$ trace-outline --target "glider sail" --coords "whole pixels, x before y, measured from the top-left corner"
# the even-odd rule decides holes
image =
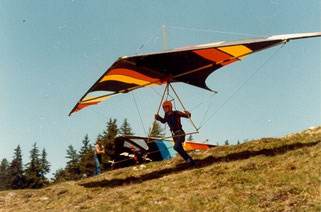
[[[147,54],[120,57],[97,81],[84,95],[75,106],[69,114],[69,116],[73,113],[78,111],[85,107],[96,104],[114,95],[121,93],[126,93],[139,88],[164,84],[168,82],[181,82],[211,91],[205,83],[207,77],[216,70],[222,67],[242,59],[247,56],[253,53],[288,42],[290,40],[321,36],[321,32],[315,33],[304,33],[296,34],[278,35],[267,37],[233,41],[219,42],[180,48]],[[108,94],[97,96],[92,95],[98,91],[103,91]]]
[[[134,161],[128,156],[133,153],[129,147],[133,147],[143,152],[146,157],[153,161],[159,161],[169,159],[175,157],[178,153],[173,149],[174,145],[174,141],[165,139],[160,140],[157,138],[152,138],[135,136],[125,135],[120,135],[115,138],[115,153],[113,157],[113,163],[114,167],[123,167],[135,164]],[[190,141],[184,141],[183,148],[187,151],[194,151],[207,150],[216,147],[216,145],[202,143]],[[153,142],[148,142],[149,139]]]

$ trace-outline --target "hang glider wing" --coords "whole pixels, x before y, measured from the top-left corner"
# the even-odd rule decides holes
[[[205,89],[210,90],[205,83],[206,78],[214,71],[222,67],[242,59],[248,55],[278,45],[288,42],[290,40],[321,36],[321,32],[315,33],[307,33],[280,35],[235,41],[219,42],[180,48],[155,53],[130,56],[125,56],[118,59],[97,81],[85,94],[71,111],[69,115],[87,106],[97,104],[113,95],[121,93],[126,93],[139,88],[164,84],[168,81],[173,82],[181,82]],[[107,92],[104,95],[94,96],[93,93],[100,91]]]
[[[122,167],[126,166],[133,165],[133,160],[128,159],[131,152],[130,147],[132,146],[136,149],[140,150],[152,161],[159,161],[169,159],[175,157],[178,153],[173,149],[174,145],[174,141],[165,139],[159,140],[159,138],[152,138],[136,136],[124,135],[120,135],[115,138],[115,153],[113,157],[113,164],[117,167]],[[192,151],[207,150],[216,147],[216,145],[200,143],[191,141],[184,141],[183,148],[187,151]],[[149,139],[153,142],[148,142]]]

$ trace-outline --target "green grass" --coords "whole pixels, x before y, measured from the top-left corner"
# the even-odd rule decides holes
[[[222,146],[203,152],[192,153],[193,158],[197,160],[198,166],[192,169],[184,166],[182,160],[178,157],[170,160],[145,164],[146,168],[135,170],[131,167],[124,168],[108,172],[85,180],[60,183],[49,187],[37,190],[20,190],[0,192],[0,211],[317,211],[321,210],[320,186],[321,178],[320,173],[321,151],[321,127],[317,127],[281,138],[265,138],[248,142],[240,145],[230,146]]]

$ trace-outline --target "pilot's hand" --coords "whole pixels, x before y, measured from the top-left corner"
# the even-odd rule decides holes
[[[189,117],[191,116],[191,113],[188,111],[184,111],[185,115]]]

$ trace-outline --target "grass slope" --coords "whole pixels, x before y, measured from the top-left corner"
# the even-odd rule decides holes
[[[85,180],[60,183],[49,187],[37,190],[24,190],[4,191],[0,192],[0,211],[267,211],[321,211],[320,187],[321,177],[320,173],[321,151],[321,127],[316,127],[302,132],[289,135],[282,138],[265,138],[248,142],[240,145],[230,146],[222,146],[203,152],[192,153],[193,158],[197,160],[198,166],[192,169],[184,166],[182,160],[178,157],[170,160],[145,164],[146,167],[129,167],[108,172]]]

